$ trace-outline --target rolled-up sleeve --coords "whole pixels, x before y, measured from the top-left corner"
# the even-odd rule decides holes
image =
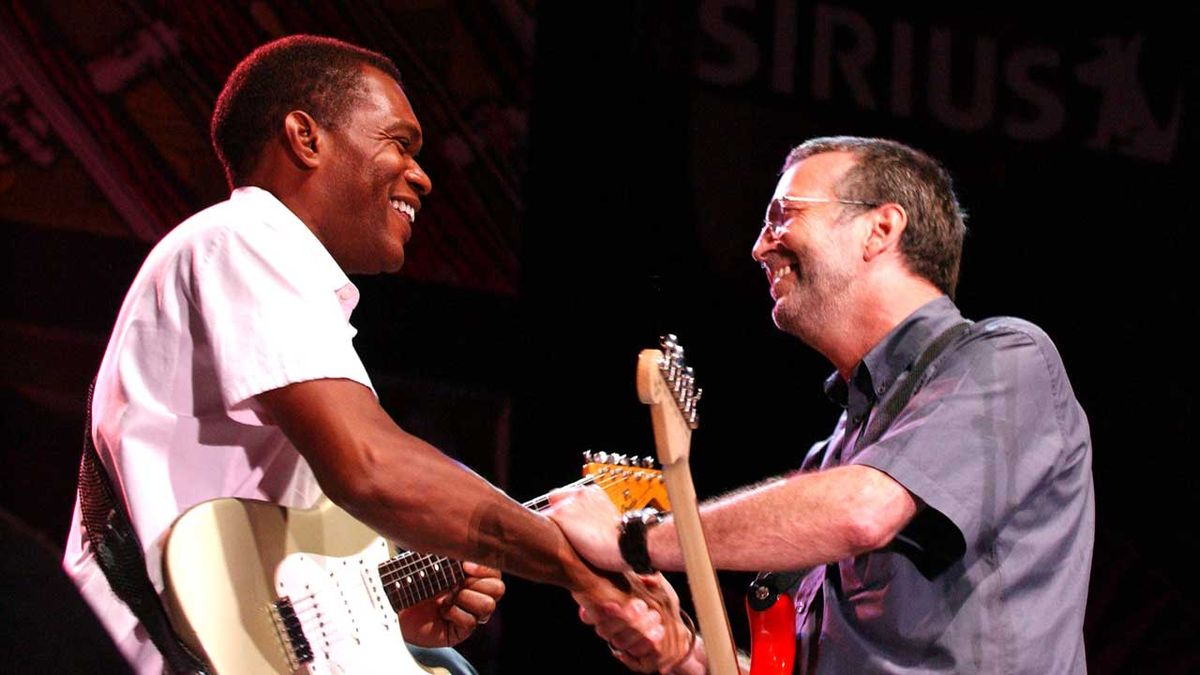
[[[888,474],[935,513],[921,515],[903,534],[921,549],[940,559],[956,559],[965,549],[993,542],[995,532],[1054,475],[1064,443],[1058,421],[1060,409],[1053,392],[1059,372],[1057,353],[1048,356],[1045,350],[1054,348],[1035,326],[1015,319],[979,325],[935,363],[935,369],[879,441],[862,449],[849,461],[875,468]],[[959,537],[949,536],[935,520],[935,514],[954,527]]]

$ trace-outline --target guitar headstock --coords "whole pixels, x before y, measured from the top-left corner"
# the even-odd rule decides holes
[[[639,354],[637,377],[639,399],[644,403],[651,406],[659,461],[665,464],[670,464],[687,456],[691,430],[698,428],[698,413],[697,406],[703,391],[695,385],[695,378],[692,368],[686,365],[683,348],[679,345],[676,337],[669,334],[661,338],[661,350],[646,349]]]
[[[664,484],[661,470],[654,468],[654,460],[649,457],[643,458],[614,453],[584,451],[583,476],[592,478],[595,484],[602,488],[613,502],[622,512],[640,508],[651,507],[663,512],[670,511],[670,501]]]

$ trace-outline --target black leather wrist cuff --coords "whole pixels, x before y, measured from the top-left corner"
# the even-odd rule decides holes
[[[660,522],[661,516],[657,510],[650,508],[627,512],[623,515],[618,542],[620,552],[625,562],[630,565],[634,572],[641,574],[651,574],[657,571],[651,565],[647,542],[647,535],[650,527]]]

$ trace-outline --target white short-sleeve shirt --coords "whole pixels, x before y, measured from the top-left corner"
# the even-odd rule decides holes
[[[252,498],[293,506],[311,506],[320,490],[307,464],[277,426],[265,418],[254,396],[295,382],[339,377],[372,386],[351,341],[356,331],[348,322],[359,293],[313,233],[268,191],[250,187],[235,190],[230,199],[194,215],[166,236],[150,253],[125,298],[99,370],[92,408],[92,436],[119,494],[123,495],[145,552],[151,579],[161,591],[160,550],[163,534],[176,517],[195,504],[218,497]],[[77,503],[64,557],[64,566],[138,672],[162,672],[161,657],[126,606],[112,592],[90,552]]]

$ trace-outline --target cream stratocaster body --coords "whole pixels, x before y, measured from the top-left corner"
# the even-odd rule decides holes
[[[195,506],[180,517],[169,531],[164,555],[165,597],[173,624],[184,640],[203,655],[216,673],[424,673],[406,649],[396,615],[382,588],[378,566],[394,556],[386,541],[325,498],[308,510],[287,509],[271,503],[221,498]]]
[[[441,669],[428,669],[414,661],[406,646],[398,623],[398,612],[456,586],[464,579],[461,565],[455,560],[407,551],[396,552],[385,540],[325,498],[311,509],[290,509],[266,502],[220,498],[197,505],[180,516],[167,533],[163,559],[166,607],[177,632],[218,673],[330,673],[361,674],[447,673]],[[598,484],[622,510],[650,506],[665,510],[670,507],[660,473],[636,458],[587,452],[583,478],[575,484]],[[536,511],[549,505],[544,496],[525,504]]]

